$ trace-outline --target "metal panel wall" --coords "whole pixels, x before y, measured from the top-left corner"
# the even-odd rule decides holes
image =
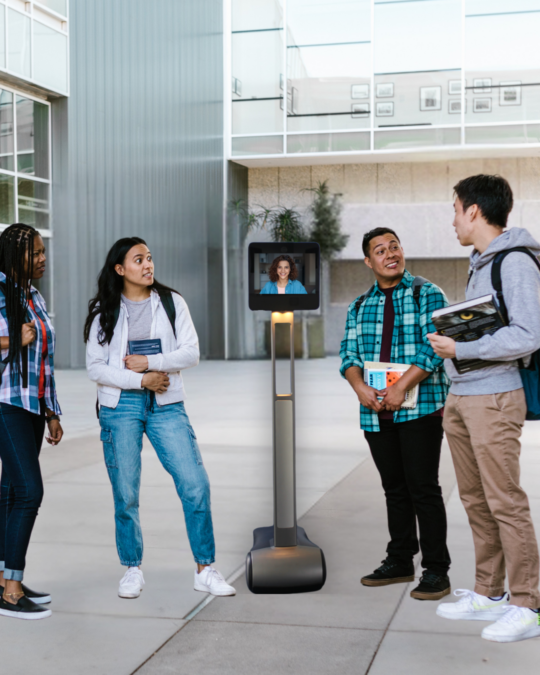
[[[56,322],[58,338],[57,364],[62,367],[84,366],[82,331],[88,301],[95,288],[96,277],[111,244],[119,237],[137,235],[146,239],[155,258],[157,278],[179,290],[187,301],[198,331],[203,356],[223,357],[222,250],[223,157],[222,0],[152,0],[70,0],[71,63],[71,97],[53,102],[53,206]]]

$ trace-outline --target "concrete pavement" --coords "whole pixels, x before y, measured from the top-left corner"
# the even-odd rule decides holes
[[[184,624],[184,618],[206,597],[192,590],[194,565],[189,547],[181,507],[170,476],[165,472],[148,442],[144,445],[141,499],[141,516],[145,545],[144,571],[147,584],[141,598],[133,602],[117,598],[117,586],[124,569],[119,564],[115,548],[112,494],[102,456],[95,410],[95,386],[88,382],[84,371],[58,372],[58,388],[67,440],[55,448],[45,445],[41,456],[45,485],[45,497],[32,538],[25,579],[30,587],[49,590],[53,596],[52,619],[36,622],[1,620],[1,661],[9,666],[11,675],[27,674],[38,663],[42,675],[130,674]],[[272,497],[270,387],[270,362],[202,362],[198,368],[185,372],[187,394],[186,407],[197,435],[212,487],[212,503],[217,546],[217,567],[227,577],[240,567],[251,545],[253,528],[272,522]],[[336,359],[297,363],[298,473],[298,513],[303,514],[366,456],[366,447],[359,442],[357,405],[337,371]]]
[[[368,674],[476,675],[480,670],[501,675],[517,664],[524,668],[537,666],[538,639],[502,646],[479,638],[484,622],[449,622],[435,616],[436,603],[412,601],[408,584],[376,589],[361,587],[359,577],[379,565],[387,542],[386,519],[380,481],[358,427],[357,403],[337,371],[338,359],[297,362],[298,426],[298,510],[309,537],[325,550],[329,577],[322,592],[295,596],[254,596],[248,592],[242,574],[235,582],[237,597],[215,599],[198,612],[204,596],[192,591],[193,566],[179,502],[170,479],[147,444],[143,451],[142,525],[145,538],[145,592],[135,601],[120,600],[115,594],[122,571],[115,551],[111,492],[101,453],[94,410],[95,390],[82,371],[59,373],[58,382],[67,437],[64,447],[44,449],[43,464],[47,493],[32,540],[27,575],[28,584],[53,593],[53,618],[35,623],[0,620],[2,661],[12,675],[26,674],[38,666],[42,674],[154,675],[194,673],[311,673]],[[185,375],[188,394],[187,405],[210,477],[218,553],[217,567],[228,577],[241,568],[255,527],[271,523],[270,362],[205,362]],[[470,588],[473,582],[472,537],[456,490],[453,469],[445,443],[440,476],[448,503],[449,546],[453,561],[451,576],[453,588]],[[530,496],[535,522],[540,525],[540,426],[529,422],[524,433],[523,481]]]

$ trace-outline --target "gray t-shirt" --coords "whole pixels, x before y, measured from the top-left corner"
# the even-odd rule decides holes
[[[151,297],[143,301],[135,302],[128,299],[122,295],[122,301],[126,304],[128,312],[128,340],[136,340],[149,339],[151,336],[152,310],[151,303]]]

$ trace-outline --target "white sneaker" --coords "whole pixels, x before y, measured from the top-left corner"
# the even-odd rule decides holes
[[[129,567],[120,581],[118,593],[119,597],[132,599],[139,597],[145,583],[142,571],[137,567]]]
[[[483,629],[481,636],[487,640],[498,642],[512,642],[540,636],[540,614],[529,609],[510,605],[505,614],[495,623]]]
[[[195,570],[194,590],[209,593],[215,596],[232,596],[236,594],[235,589],[227,583],[219,571],[209,565],[203,569],[199,574]]]
[[[454,595],[462,598],[454,603],[442,603],[438,605],[436,612],[438,616],[449,619],[496,621],[506,612],[509,605],[509,598],[508,593],[504,594],[501,600],[493,600],[469,590],[463,589],[455,589]]]

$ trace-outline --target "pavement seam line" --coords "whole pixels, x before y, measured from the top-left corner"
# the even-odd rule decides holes
[[[134,675],[160,651],[167,644],[187,626],[199,612],[200,612],[214,600],[216,596],[210,595],[200,603],[182,620],[186,622],[142,663],[130,674]],[[324,497],[327,494],[337,487],[368,459],[368,454],[361,461],[324,493],[317,500],[301,517],[302,518],[308,514]],[[245,561],[226,579],[227,583],[232,583],[241,576],[245,568]],[[390,621],[385,632],[389,629]]]
[[[364,631],[376,632],[379,633],[383,631],[383,628],[362,627],[344,626],[314,625],[316,624],[299,624],[250,621],[241,621],[225,619],[221,620],[217,619],[212,619],[206,620],[200,619],[206,623],[229,624],[252,625],[277,626],[286,628],[291,627],[296,627],[312,629],[331,630],[341,630]]]
[[[145,665],[193,620],[193,618],[218,596],[209,595],[181,620],[186,622],[181,626],[142,663],[130,674],[134,675]],[[233,583],[238,578],[239,578],[244,570],[245,564],[244,563],[234,571],[226,580],[227,583]]]
[[[379,642],[368,667],[364,675],[368,675],[373,665],[379,651],[390,629],[390,627],[402,603],[406,593],[409,589],[410,583],[407,583],[406,587],[401,595],[399,600],[383,634]],[[445,505],[449,502],[454,492],[457,488],[457,481],[454,481],[454,484],[448,495]],[[415,568],[415,573],[420,565],[420,559]],[[420,635],[424,633],[419,631]]]

